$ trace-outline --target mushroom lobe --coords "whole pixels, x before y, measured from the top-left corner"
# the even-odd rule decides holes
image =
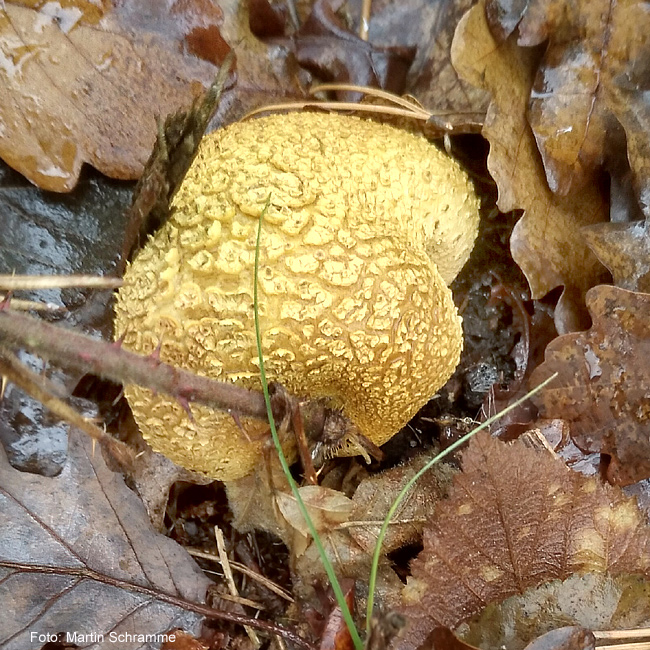
[[[271,195],[260,238],[259,307],[265,365],[269,379],[281,382],[293,394],[323,399],[343,412],[377,446],[390,439],[447,380],[457,365],[462,345],[461,323],[447,285],[469,257],[478,226],[478,202],[469,181],[457,164],[424,139],[382,124],[334,114],[294,113],[233,124],[204,138],[197,156],[173,202],[172,217],[148,242],[127,270],[116,304],[115,333],[130,350],[149,355],[159,346],[161,360],[222,381],[260,389],[253,311],[254,260],[258,219]],[[127,386],[126,395],[138,424],[151,446],[180,465],[224,481],[247,475],[257,465],[268,425],[242,417],[243,433],[231,416],[193,403],[191,419],[175,399],[137,386]]]

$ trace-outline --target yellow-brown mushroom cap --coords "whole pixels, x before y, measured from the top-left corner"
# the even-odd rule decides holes
[[[324,398],[343,411],[378,446],[393,436],[448,379],[458,362],[462,344],[461,323],[445,281],[450,282],[468,258],[478,228],[478,204],[469,180],[456,163],[422,138],[373,122],[334,114],[294,113],[237,123],[206,137],[175,199],[171,218],[141,251],[127,271],[117,299],[115,329],[127,348],[148,355],[160,345],[160,359],[216,379],[260,388],[253,313],[254,257],[258,219],[270,194],[271,198],[262,229],[260,253],[260,322],[267,375],[297,395]],[[174,398],[131,385],[125,391],[138,425],[153,448],[181,465],[225,481],[248,474],[258,461],[265,424],[242,418],[250,442],[228,414],[192,404],[193,422]]]

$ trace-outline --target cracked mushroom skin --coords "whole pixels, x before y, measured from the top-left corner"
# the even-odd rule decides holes
[[[461,321],[447,286],[468,258],[478,229],[478,201],[467,177],[458,164],[422,138],[385,125],[353,117],[318,113],[294,113],[238,123],[206,136],[173,202],[169,220],[148,242],[128,268],[116,302],[115,334],[129,350],[150,355],[158,346],[161,360],[213,378],[257,389],[261,387],[255,337],[253,303],[254,261],[258,220],[270,194],[270,205],[262,225],[259,277],[259,307],[265,365],[269,380],[278,380],[294,395],[322,399],[339,409],[373,442],[380,446],[400,430],[453,373],[462,349]],[[245,436],[229,414],[192,403],[192,420],[174,398],[136,386],[126,386],[126,396],[141,431],[154,450],[163,453],[178,464],[216,479],[233,480],[250,473],[258,463],[268,424],[242,417]]]

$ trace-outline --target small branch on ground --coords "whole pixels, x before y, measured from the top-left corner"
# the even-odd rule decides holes
[[[134,384],[175,397],[182,404],[199,403],[243,417],[251,417],[267,422],[267,414],[263,394],[258,391],[204,377],[165,363],[154,357],[139,355],[124,349],[119,343],[108,343],[68,329],[47,323],[33,317],[6,308],[0,309],[0,338],[5,346],[9,345],[27,350],[61,366],[85,373],[90,373],[121,384]],[[280,422],[295,409],[299,409],[308,439],[313,441],[321,438],[330,410],[320,401],[301,402],[284,391],[277,391],[278,398],[272,400],[274,418]],[[40,401],[40,393],[36,394],[24,383],[23,389]],[[79,419],[73,421],[59,410],[58,415],[79,427]],[[84,422],[88,421],[77,414]]]

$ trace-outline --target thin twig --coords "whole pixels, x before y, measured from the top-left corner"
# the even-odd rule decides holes
[[[609,630],[593,631],[593,634],[596,639],[613,639],[617,640],[639,638],[650,638],[650,627],[644,627],[646,628],[641,628],[622,630]]]
[[[261,392],[195,374],[186,370],[164,363],[154,356],[143,356],[126,350],[118,343],[109,343],[16,312],[0,305],[0,338],[5,346],[10,345],[30,351],[63,367],[67,367],[83,373],[90,373],[123,384],[135,384],[154,391],[172,396],[184,407],[189,410],[191,403],[198,403],[236,415],[268,421],[264,397]],[[319,440],[328,417],[329,410],[317,400],[300,402],[293,396],[286,394],[286,399],[274,401],[274,414],[280,422],[288,409],[299,408],[306,433],[310,440]]]
[[[351,102],[322,102],[313,100],[311,101],[304,101],[292,102],[284,104],[272,104],[250,111],[240,119],[244,120],[259,114],[269,112],[276,111],[312,108],[328,110],[345,110],[386,115],[393,115],[426,121],[430,118],[430,114],[424,112],[420,113],[411,109],[408,110],[393,106],[383,106],[371,104],[362,104]]]
[[[285,0],[288,10],[291,21],[294,29],[297,30],[300,28],[300,23],[294,0]]]
[[[17,299],[12,297],[11,300],[5,293],[0,293],[0,303],[10,300],[12,309],[23,311],[34,311],[54,313],[66,311],[64,306],[46,302],[40,302],[28,300]]]
[[[294,600],[290,593],[266,577],[243,564],[237,561],[231,560],[229,565],[234,569],[256,581],[277,595],[293,604]],[[216,555],[195,549],[186,547],[186,549],[192,556],[220,563],[220,558]]]
[[[193,374],[160,361],[152,357],[147,357],[127,351],[118,344],[110,344],[73,331],[49,324],[32,317],[0,308],[0,334],[5,345],[9,344],[26,349],[44,358],[56,361],[61,365],[86,373],[90,372],[107,379],[126,384],[135,384],[174,396],[180,401],[201,403],[214,408],[229,411],[235,411],[241,415],[266,420],[264,399],[261,393]]]
[[[14,562],[0,559],[0,567],[15,571],[45,575],[53,575],[76,576],[136,593],[147,595],[158,601],[167,603],[188,611],[192,611],[211,619],[223,620],[242,625],[247,625],[267,634],[276,634],[288,640],[304,650],[314,650],[312,645],[292,630],[271,622],[259,620],[249,616],[220,610],[186,600],[180,597],[162,592],[154,588],[148,587],[112,577],[86,567],[62,567]]]
[[[309,94],[313,95],[319,92],[328,91],[347,91],[360,93],[392,103],[414,113],[414,117],[418,117],[422,119],[428,119],[432,114],[411,99],[407,99],[381,89],[353,84],[335,83],[323,83],[312,86],[309,90]]]
[[[362,40],[367,41],[368,39],[369,25],[371,12],[371,8],[372,0],[363,0],[360,19],[359,30],[359,36]]]
[[[215,525],[214,529],[216,542],[220,560],[231,596],[239,598],[239,594],[236,587],[225,545],[223,533],[219,527]],[[247,634],[254,647],[257,649],[261,646],[259,638],[253,629],[246,625],[244,627]]]
[[[247,598],[238,595],[236,596],[233,595],[220,593],[218,596],[220,599],[240,605],[249,607],[260,610],[265,610],[264,606],[262,604]],[[250,631],[255,634],[253,630]]]
[[[358,521],[349,521],[338,524],[333,528],[337,530],[349,528],[378,528],[382,526],[385,520],[360,520]],[[424,524],[429,520],[425,517],[420,518],[416,518],[392,520],[389,524],[389,526],[403,525],[409,525]]]
[[[46,289],[55,288],[87,288],[114,289],[122,286],[122,279],[118,278],[87,275],[0,275],[0,289],[5,291]]]

